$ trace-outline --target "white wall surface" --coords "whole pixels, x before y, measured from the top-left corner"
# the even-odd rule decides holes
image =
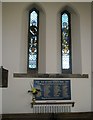
[[[2,3],[0,1],[0,67],[2,64]],[[2,112],[2,89],[0,87],[0,115]]]
[[[33,79],[27,78],[13,78],[13,73],[16,72],[26,72],[26,60],[25,56],[27,55],[27,51],[26,50],[27,44],[26,33],[23,34],[23,27],[24,20],[21,18],[24,18],[25,12],[27,9],[31,4],[32,3],[3,3],[3,10],[2,14],[3,18],[3,27],[2,31],[3,39],[2,51],[3,55],[3,66],[5,66],[9,71],[9,79],[8,88],[3,89],[3,104],[2,102],[3,108],[3,113],[28,113],[32,112],[31,105],[30,107],[31,100],[31,96],[26,92],[30,89],[30,85],[29,83],[33,81]],[[57,69],[57,31],[57,15],[58,11],[64,7],[66,5],[71,5],[69,6],[74,8],[73,9],[77,10],[80,16],[80,29],[81,49],[81,53],[82,57],[81,61],[82,65],[82,73],[86,73],[90,74],[88,79],[82,78],[83,79],[77,78],[71,79],[72,89],[72,101],[76,102],[75,103],[75,107],[71,111],[78,112],[91,111],[91,3],[38,3],[45,12],[46,16],[46,36],[45,40],[46,44],[46,50],[44,51],[46,54],[46,72],[49,73],[54,73],[58,72]],[[25,30],[26,31],[27,30],[27,26],[26,26]],[[22,58],[23,58],[22,64],[21,62]]]
[[[0,1],[0,67],[2,64],[2,3]]]
[[[93,22],[90,23],[92,24],[91,27],[92,25],[91,30],[91,38],[92,36],[91,43],[91,64],[92,64],[91,67],[92,65],[91,72],[92,70],[92,75],[91,80],[92,78],[91,83],[91,94],[92,100],[91,98],[92,103],[91,107],[92,105],[92,112],[93,110],[93,61],[92,63],[93,60],[93,46],[92,48],[93,44]],[[92,16],[91,21],[93,21],[93,3],[92,1],[91,8],[92,6],[91,11],[91,18]]]

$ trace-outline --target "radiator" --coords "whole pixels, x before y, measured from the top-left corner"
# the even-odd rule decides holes
[[[71,112],[71,105],[69,104],[63,104],[65,105],[61,104],[62,105],[58,104],[52,104],[48,105],[50,104],[46,105],[48,104],[44,105],[46,104],[42,105],[38,104],[40,105],[35,104],[37,105],[33,105],[33,113],[56,113],[67,112]]]

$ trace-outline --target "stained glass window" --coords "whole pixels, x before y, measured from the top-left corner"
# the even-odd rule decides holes
[[[72,64],[71,59],[71,30],[70,21],[70,17],[71,17],[69,12],[67,11],[63,11],[61,14],[61,57],[62,57],[61,61],[62,65],[61,63],[62,67],[62,73],[71,73],[72,71],[72,67],[71,62]]]
[[[34,8],[30,10],[29,13],[29,22],[28,37],[28,69],[35,70],[33,69],[38,69],[38,48],[39,34],[39,11],[35,8]]]

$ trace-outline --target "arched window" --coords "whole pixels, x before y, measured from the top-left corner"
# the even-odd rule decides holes
[[[61,63],[62,73],[72,73],[72,65],[71,50],[71,17],[70,13],[66,10],[62,12],[61,15]]]
[[[38,52],[39,38],[39,12],[36,8],[32,8],[29,12],[29,19],[28,34],[28,71],[32,71],[30,70],[34,71],[32,70],[37,71],[38,71]]]

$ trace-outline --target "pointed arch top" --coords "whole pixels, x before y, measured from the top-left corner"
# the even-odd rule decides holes
[[[65,6],[60,8],[58,12],[59,13],[60,13],[65,10],[67,10],[69,13],[74,14],[78,16],[79,16],[79,14],[78,10],[74,7],[73,8],[72,4],[68,3],[70,4],[65,5]]]
[[[28,11],[30,11],[32,8],[36,8],[38,11],[43,13],[44,14],[45,14],[45,10],[40,3],[32,3],[25,9]]]

